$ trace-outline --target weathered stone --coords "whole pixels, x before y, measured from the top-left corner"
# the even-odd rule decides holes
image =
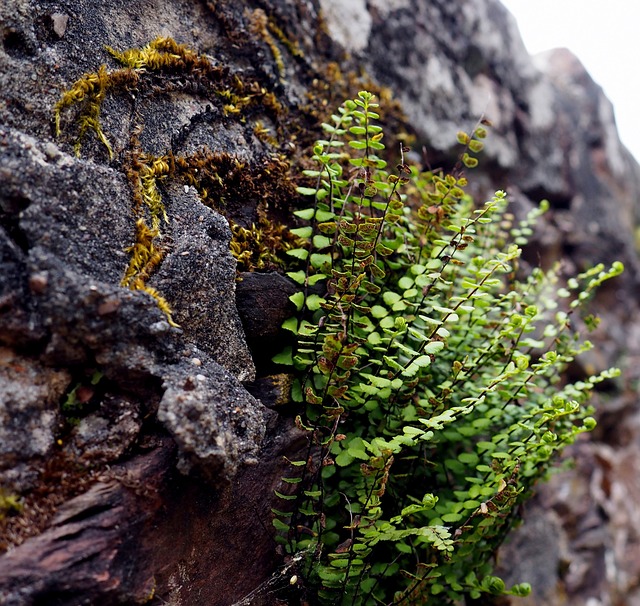
[[[514,532],[501,552],[498,562],[497,574],[501,574],[509,586],[523,581],[532,584],[532,596],[528,599],[541,604],[550,603],[558,595],[560,587],[558,574],[568,563],[567,545],[563,542],[561,519],[554,511],[547,513],[540,510],[534,510],[527,517],[527,524]]]
[[[229,251],[231,235],[227,221],[221,215],[200,203],[193,188],[187,194],[179,184],[171,188],[171,227],[170,236],[173,240],[171,248],[158,271],[149,283],[164,293],[176,312],[175,317],[183,332],[185,340],[195,343],[221,365],[242,381],[253,380],[255,372],[253,361],[247,347],[240,320],[235,304],[235,262]]]
[[[236,299],[254,356],[263,375],[282,341],[278,330],[289,309],[290,284],[283,278],[250,276],[235,287],[227,221],[200,201],[188,183],[158,180],[168,220],[162,226],[167,254],[148,281],[171,303],[179,328],[172,327],[151,296],[120,286],[134,238],[133,196],[123,168],[134,128],[144,153],[190,155],[203,148],[238,156],[247,167],[260,166],[276,151],[254,134],[257,119],[276,133],[276,120],[259,109],[242,122],[224,109],[222,98],[198,82],[179,82],[173,92],[107,94],[100,118],[116,156],[113,161],[90,131],[83,141],[80,160],[72,155],[76,107],[62,114],[63,138],[52,137],[52,109],[63,89],[101,64],[116,68],[104,49],[140,47],[158,35],[169,36],[204,53],[242,79],[252,78],[296,115],[323,89],[332,104],[339,87],[321,83],[327,62],[339,58],[343,73],[362,67],[399,97],[431,164],[452,164],[457,129],[471,129],[483,112],[494,122],[478,178],[480,197],[499,187],[510,190],[518,216],[547,196],[553,208],[526,259],[533,263],[570,257],[574,267],[621,258],[629,266],[626,278],[600,295],[595,304],[605,314],[596,338],[599,350],[576,373],[611,364],[624,351],[629,372],[624,404],[603,417],[602,444],[580,446],[578,471],[553,482],[539,498],[550,517],[532,508],[518,554],[507,559],[514,581],[538,580],[537,598],[547,604],[584,603],[597,598],[632,605],[640,576],[635,479],[629,470],[637,468],[637,370],[639,363],[637,268],[632,232],[639,218],[640,169],[617,139],[610,104],[574,58],[561,52],[531,60],[513,22],[496,0],[404,0],[359,2],[275,0],[197,3],[153,0],[142,5],[121,0],[57,2],[13,0],[0,4],[0,341],[27,370],[20,375],[12,363],[1,367],[0,408],[3,483],[21,488],[47,479],[36,463],[61,441],[59,453],[86,467],[63,470],[76,478],[56,516],[55,480],[46,489],[54,506],[20,534],[21,544],[0,559],[0,604],[143,603],[155,590],[160,602],[200,605],[269,604],[269,576],[277,565],[269,529],[272,490],[278,488],[286,461],[305,445],[298,432],[251,396],[242,385],[255,371],[236,308]],[[58,408],[77,379],[98,368],[104,375],[103,391],[95,396],[83,381],[80,394],[94,406],[74,427],[58,423]],[[256,220],[261,191],[229,202],[228,212],[244,226]],[[249,389],[271,405],[281,399],[271,379],[262,378]],[[273,19],[294,44],[262,34],[256,24],[262,16]],[[309,111],[287,149],[292,150],[315,125]],[[273,194],[265,202],[287,217],[287,203]],[[30,417],[16,428],[8,409]],[[25,504],[38,511],[36,495],[26,492]]]
[[[251,383],[245,384],[246,389],[264,405],[269,408],[278,408],[291,403],[291,390],[293,383],[294,375],[286,373],[280,373],[263,376]]]
[[[75,160],[64,154],[45,154],[34,139],[15,131],[3,132],[6,145],[2,158],[2,169],[7,173],[7,187],[2,196],[5,208],[15,207],[14,199],[24,200],[14,214],[20,213],[20,229],[29,248],[41,247],[39,255],[30,255],[32,275],[47,276],[37,262],[50,263],[54,257],[64,260],[65,271],[77,270],[77,275],[69,280],[82,284],[90,278],[118,284],[122,278],[128,259],[124,249],[131,243],[133,226],[129,188],[122,174]],[[166,295],[177,311],[177,317],[188,340],[197,340],[227,368],[243,380],[252,378],[252,361],[244,340],[234,303],[234,263],[228,249],[230,233],[223,218],[200,204],[194,194],[185,194],[181,188],[173,187],[171,203],[174,210],[170,234],[175,241],[164,266],[149,284],[166,290]],[[108,324],[108,308],[102,300],[98,315]],[[45,285],[40,286],[39,301],[46,299]],[[55,301],[53,305],[63,311],[65,301]],[[67,171],[73,169],[74,183],[69,183]],[[113,302],[122,295],[115,290]],[[174,280],[164,277],[168,273]]]
[[[236,285],[236,299],[238,310],[252,354],[257,366],[270,372],[274,371],[271,358],[283,350],[285,346],[290,345],[291,335],[282,328],[282,323],[295,314],[295,306],[288,298],[296,292],[294,284],[287,278],[274,272],[268,273],[258,273],[244,272],[239,275],[239,280]]]
[[[9,230],[15,232],[11,234],[0,225],[0,275],[4,276],[0,283],[0,341],[6,344],[13,345],[17,342],[26,342],[33,343],[42,339],[45,335],[41,320],[36,314],[29,296],[29,289],[36,290],[43,287],[47,276],[35,275],[33,283],[28,283],[26,279],[26,256],[17,243],[20,239],[19,231],[12,229],[11,221],[6,221]]]
[[[123,454],[129,450],[137,439],[142,425],[142,420],[138,405],[121,396],[108,394],[100,399],[97,410],[80,419],[77,425],[73,428],[70,441],[66,447],[75,458],[85,464],[95,464],[101,462],[110,462],[118,460]],[[90,398],[92,393],[86,394]]]
[[[281,326],[282,322],[293,315],[295,308],[288,298],[296,292],[296,286],[287,278],[274,272],[265,274],[259,273],[244,272],[239,275],[239,280],[236,287],[238,308],[247,337],[253,341],[264,341],[278,337],[282,332]]]
[[[180,468],[186,473],[195,465],[212,482],[221,477],[231,478],[236,472],[239,463],[256,465],[257,461],[255,457],[264,434],[263,408],[232,376],[216,363],[206,358],[204,352],[197,356],[198,364],[189,366],[185,364],[168,366],[163,370],[163,385],[164,391],[158,412],[158,418],[166,427],[179,445],[181,455]]]
[[[70,606],[148,603],[155,594],[166,603],[208,606],[226,606],[252,592],[260,579],[266,579],[274,569],[273,540],[267,525],[274,502],[273,489],[282,489],[280,478],[288,467],[283,455],[296,456],[307,442],[291,424],[283,424],[273,416],[270,428],[271,438],[259,454],[259,464],[242,469],[232,484],[216,488],[174,473],[175,449],[169,439],[158,440],[149,451],[134,457],[125,464],[112,466],[87,492],[69,501],[60,509],[47,530],[3,556],[0,568],[0,603],[4,606],[33,606],[44,603],[64,603]]]
[[[58,404],[70,382],[71,378],[68,372],[45,367],[38,361],[20,356],[8,348],[0,347],[0,486],[16,492],[21,492],[32,486],[37,477],[37,469],[53,447],[59,419]]]

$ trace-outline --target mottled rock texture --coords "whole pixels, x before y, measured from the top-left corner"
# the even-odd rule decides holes
[[[553,206],[526,257],[533,263],[562,259],[572,268],[621,258],[628,272],[595,301],[603,317],[596,354],[571,371],[577,375],[618,363],[626,370],[625,380],[610,388],[613,399],[600,410],[601,425],[593,440],[578,445],[576,469],[556,477],[524,515],[526,522],[500,560],[511,580],[537,583],[532,605],[635,604],[640,583],[637,384],[640,361],[637,296],[638,265],[633,232],[640,216],[640,169],[618,139],[610,103],[573,55],[561,50],[531,59],[526,52],[511,18],[496,0],[352,0],[146,1],[8,0],[0,6],[0,493],[22,497],[22,511],[0,514],[0,574],[0,604],[179,604],[190,605],[270,604],[269,576],[280,563],[271,535],[270,512],[285,462],[305,445],[288,417],[265,407],[280,403],[286,378],[272,375],[269,359],[283,338],[278,328],[288,311],[289,284],[276,274],[248,277],[237,287],[228,217],[246,228],[258,220],[260,207],[285,220],[295,200],[280,168],[296,161],[317,134],[322,105],[335,106],[361,68],[400,99],[426,163],[448,166],[456,158],[455,131],[472,128],[482,113],[494,123],[477,186],[479,197],[496,188],[507,189],[519,214],[544,197]],[[159,36],[169,36],[206,55],[228,85],[233,77],[256,86],[249,93],[264,100],[238,116],[224,107],[229,99],[209,81],[173,78],[170,91],[162,79],[106,96],[101,112],[102,128],[115,152],[113,160],[90,131],[74,156],[74,108],[62,112],[63,136],[54,138],[53,109],[63,90],[102,64],[117,69],[104,46],[120,50],[142,46]],[[146,154],[194,155],[204,148],[238,158],[220,177],[213,204],[204,205],[188,182],[168,178],[159,188],[168,219],[163,225],[166,254],[148,281],[174,308],[175,328],[150,295],[121,286],[135,232],[135,211],[126,167],[133,136]],[[282,140],[271,143],[255,134],[262,128]]]

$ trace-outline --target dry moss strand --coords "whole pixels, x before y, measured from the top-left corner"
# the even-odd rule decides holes
[[[108,72],[104,64],[98,68],[97,72],[85,74],[63,93],[61,97],[54,107],[54,120],[56,137],[61,135],[61,115],[62,111],[76,104],[83,104],[77,117],[78,129],[78,135],[74,144],[74,152],[79,158],[82,141],[88,130],[93,131],[100,142],[104,145],[108,152],[111,161],[114,157],[113,150],[100,125],[100,115],[101,107],[107,93],[111,89],[131,89],[136,87],[139,78],[137,73],[129,69],[117,70],[113,72]]]
[[[285,67],[283,57],[276,41],[269,31],[269,21],[265,12],[261,9],[255,9],[251,14],[251,31],[262,38],[269,48],[274,59],[280,80],[283,80],[285,75]]]

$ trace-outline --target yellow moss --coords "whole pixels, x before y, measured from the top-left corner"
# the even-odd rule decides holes
[[[278,147],[278,141],[273,135],[270,129],[265,126],[262,121],[257,121],[254,126],[253,132],[257,138],[261,141],[270,145],[274,147]]]
[[[192,72],[196,71],[209,72],[212,66],[210,61],[185,45],[179,44],[171,38],[158,37],[142,48],[134,48],[123,51],[118,51],[110,47],[105,47],[115,60],[123,65],[135,70],[160,71]]]
[[[292,41],[275,22],[272,18],[268,19],[267,27],[286,48],[293,57],[303,58],[304,54],[296,41]]]
[[[251,14],[251,26],[252,32],[260,36],[269,47],[273,57],[281,80],[285,78],[285,67],[282,54],[275,40],[269,30],[269,21],[265,12],[261,9],[255,9]]]
[[[232,238],[230,245],[231,252],[236,260],[238,271],[264,271],[284,268],[291,263],[291,259],[286,256],[286,251],[305,245],[300,239],[290,232],[287,226],[270,221],[264,217],[260,217],[257,224],[253,223],[250,228],[245,228],[237,224],[231,224]]]
[[[131,246],[125,248],[125,252],[131,253],[131,257],[123,278],[121,282],[123,286],[131,288],[135,284],[143,284],[149,278],[153,271],[161,262],[166,254],[163,249],[155,246],[154,241],[160,234],[158,229],[149,228],[144,219],[141,218],[136,221],[135,238],[135,243]]]
[[[145,284],[136,289],[145,292],[154,298],[157,306],[165,315],[169,324],[174,327],[179,328],[179,325],[172,319],[172,315],[173,311],[170,305],[164,297],[156,289]]]
[[[275,95],[259,85],[256,81],[247,86],[243,83],[235,76],[232,82],[232,86],[224,89],[216,90],[215,94],[224,102],[223,109],[225,115],[241,114],[247,108],[257,106],[269,111],[270,114],[275,117],[280,115],[282,111],[282,106]]]
[[[82,140],[87,131],[92,130],[108,150],[110,159],[114,157],[113,151],[106,137],[102,131],[99,118],[101,106],[108,91],[112,89],[133,89],[138,85],[141,75],[146,72],[165,71],[183,73],[219,74],[223,68],[216,69],[206,57],[201,56],[184,45],[180,45],[170,38],[159,37],[140,49],[133,48],[121,52],[109,47],[105,49],[125,68],[108,72],[106,65],[101,65],[97,72],[85,74],[64,92],[54,107],[55,132],[58,137],[61,132],[61,114],[63,110],[77,104],[83,104],[78,117],[79,133],[75,145],[76,152],[79,156]]]
[[[165,314],[170,325],[178,327],[172,318],[172,309],[164,297],[155,289],[148,286],[147,282],[166,256],[166,249],[155,244],[162,236],[160,229],[161,218],[168,223],[166,211],[157,187],[157,180],[170,174],[173,165],[168,156],[158,157],[141,153],[134,153],[134,166],[127,171],[134,193],[134,212],[139,215],[145,206],[151,219],[150,227],[142,216],[136,220],[135,243],[124,250],[130,254],[130,260],[121,283],[132,290],[141,290],[148,293],[155,299],[158,306]]]
[[[19,496],[8,492],[4,489],[0,487],[0,520],[4,518],[6,514],[19,513],[22,511],[22,503]]]
[[[153,241],[159,233],[154,232],[148,228],[141,218],[136,222],[136,240],[135,244],[124,249],[132,255],[122,280],[121,285],[127,287],[131,290],[140,290],[150,295],[155,301],[157,306],[165,315],[169,324],[174,327],[180,327],[172,318],[173,311],[167,300],[155,288],[148,286],[147,281],[151,275],[160,264],[166,255],[166,251],[154,245]]]
[[[119,70],[113,73],[108,72],[105,65],[101,65],[96,73],[85,74],[63,93],[60,99],[54,107],[55,136],[61,135],[61,114],[63,110],[77,104],[82,104],[77,120],[79,127],[78,136],[74,145],[75,153],[79,156],[82,141],[87,131],[93,130],[98,139],[106,148],[109,154],[109,158],[113,160],[114,154],[112,148],[102,130],[100,123],[100,112],[102,103],[108,91],[115,86],[122,87],[136,86],[138,79],[138,75],[130,70]]]
[[[168,217],[160,194],[157,187],[157,180],[166,177],[170,172],[169,160],[167,156],[161,156],[159,157],[146,154],[141,154],[138,158],[141,165],[137,174],[138,182],[135,186],[139,188],[141,200],[149,210],[151,217],[152,229],[158,229],[159,227],[161,218],[168,223]]]
[[[255,79],[241,78],[223,66],[214,66],[208,58],[169,38],[157,38],[141,48],[132,48],[122,51],[106,48],[122,68],[109,71],[104,64],[94,73],[85,74],[66,90],[54,107],[55,133],[60,134],[62,113],[77,106],[75,151],[79,154],[84,137],[92,131],[113,159],[113,150],[100,125],[100,110],[106,95],[136,90],[136,96],[186,90],[206,90],[207,99],[218,99],[224,114],[242,122],[252,119],[254,136],[283,152],[264,160],[264,164],[247,166],[236,157],[203,149],[184,157],[174,157],[172,153],[156,156],[142,151],[138,137],[139,129],[134,127],[130,149],[124,157],[123,166],[131,186],[135,222],[134,243],[125,250],[130,256],[122,281],[123,286],[146,292],[153,297],[172,325],[170,306],[158,291],[148,285],[148,281],[163,261],[168,251],[163,242],[162,225],[169,221],[158,185],[161,179],[177,178],[197,189],[203,203],[225,214],[233,226],[232,216],[225,211],[229,203],[237,205],[251,199],[257,205],[259,218],[251,228],[233,227],[232,252],[238,260],[238,268],[247,270],[273,268],[284,266],[286,250],[297,246],[292,235],[273,218],[288,212],[292,199],[296,198],[295,185],[291,180],[289,156],[314,142],[316,133],[307,127],[310,121],[317,123],[325,119],[326,96],[348,96],[343,89],[351,84],[336,67],[328,82],[320,77],[314,81],[307,106],[298,107],[300,115],[291,120],[275,94]],[[252,31],[271,49],[280,77],[284,77],[285,67],[279,43],[293,56],[302,57],[301,51],[261,9],[244,13]],[[266,117],[274,127],[273,135],[258,116]]]

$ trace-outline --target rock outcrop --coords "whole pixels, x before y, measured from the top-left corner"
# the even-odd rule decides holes
[[[289,415],[277,412],[268,359],[284,338],[278,329],[288,312],[288,284],[272,273],[237,286],[228,217],[246,229],[263,213],[286,218],[296,197],[286,181],[286,168],[317,135],[322,108],[340,102],[360,68],[399,99],[427,163],[447,165],[455,156],[455,134],[486,115],[493,123],[477,193],[507,188],[519,213],[546,197],[553,207],[527,256],[535,263],[561,259],[580,268],[598,261],[623,260],[627,274],[594,302],[602,316],[597,353],[571,372],[585,373],[619,363],[628,372],[601,413],[601,428],[593,441],[577,445],[577,467],[545,487],[513,543],[507,573],[515,581],[530,580],[533,546],[547,555],[537,571],[539,604],[634,603],[633,589],[640,581],[637,487],[631,471],[640,465],[635,384],[640,353],[637,295],[639,274],[633,231],[640,218],[640,168],[618,139],[610,103],[572,54],[561,50],[533,59],[525,51],[514,22],[497,0],[352,0],[292,0],[107,2],[11,0],[0,7],[0,550],[0,605],[152,603],[219,605],[269,603],[268,579],[279,564],[270,529],[273,490],[279,487],[285,456],[294,456],[304,445]],[[88,126],[79,157],[74,155],[78,108],[65,107],[63,136],[56,138],[52,113],[63,91],[102,64],[119,69],[106,49],[141,48],[157,37],[172,38],[206,57],[207,67],[184,73],[141,74],[148,82],[106,91],[99,114],[114,159]],[[198,158],[204,147],[217,153],[226,173],[210,176],[218,199],[205,206],[188,178],[157,179],[166,214],[161,255],[144,282],[172,305],[169,317],[150,293],[121,286],[137,238],[131,169],[155,157]]]

